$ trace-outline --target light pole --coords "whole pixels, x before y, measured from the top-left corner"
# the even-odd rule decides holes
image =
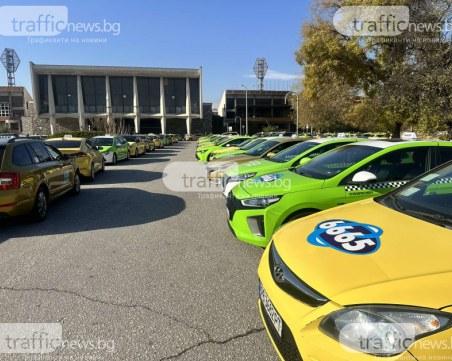
[[[244,85],[241,85],[241,87],[245,88],[245,107],[246,107],[245,111],[245,115],[246,121],[245,119],[246,128],[245,135],[248,136],[248,87]]]
[[[290,91],[286,94],[285,99],[285,104],[287,104],[287,97],[290,93],[291,94],[295,95],[297,100],[296,103],[296,135],[298,138],[299,134],[299,99],[299,95],[293,92],[294,91]]]
[[[239,132],[241,136],[242,134],[242,120],[240,116],[236,116],[235,120],[236,122],[238,117],[240,123],[240,127]]]

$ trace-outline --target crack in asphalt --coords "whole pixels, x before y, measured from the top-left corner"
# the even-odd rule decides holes
[[[202,333],[209,341],[211,337],[209,333],[203,329],[199,327],[193,326],[171,315],[155,310],[148,306],[137,304],[128,304],[118,303],[110,301],[106,301],[97,299],[78,293],[74,291],[62,290],[54,288],[19,288],[0,286],[0,291],[25,292],[51,292],[63,294],[72,295],[92,302],[110,306],[117,307],[133,309],[143,309],[154,314],[156,314],[169,319],[184,326],[188,328]]]
[[[184,349],[178,353],[161,359],[158,361],[165,361],[175,359],[179,357],[192,350],[204,345],[208,344],[223,345],[238,339],[243,338],[244,338],[253,334],[259,333],[265,330],[265,328],[256,328],[258,329],[253,329],[249,330],[244,333],[235,335],[225,340],[219,341],[220,340],[215,340],[209,337],[209,339],[207,340],[201,341],[196,344]]]

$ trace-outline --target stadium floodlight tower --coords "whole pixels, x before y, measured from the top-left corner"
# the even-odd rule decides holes
[[[8,87],[12,87],[15,86],[15,73],[17,70],[20,63],[20,60],[17,54],[14,49],[9,48],[5,48],[1,56],[1,60],[7,72],[8,82]]]
[[[263,91],[264,87],[264,78],[268,69],[268,66],[265,58],[263,57],[261,58],[257,58],[257,59],[254,65],[253,69],[256,76],[259,80],[259,90]]]

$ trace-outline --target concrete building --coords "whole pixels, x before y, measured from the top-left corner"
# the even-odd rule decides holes
[[[115,131],[120,127],[122,131],[140,133],[191,133],[192,120],[202,118],[202,69],[184,69],[96,66],[39,65],[30,62],[30,69],[37,116],[49,121],[52,134],[58,131],[71,130],[98,129],[103,123],[106,130]]]
[[[0,127],[4,128],[12,132],[18,133],[22,132],[22,118],[30,115],[32,104],[32,97],[24,87],[16,87],[0,86]]]
[[[285,103],[285,98],[288,92],[287,91],[253,90],[225,90],[221,99],[218,110],[219,114],[224,120],[224,126],[223,131],[231,130],[240,132],[240,120],[242,125],[242,135],[245,131],[246,109],[246,98],[248,98],[248,113],[249,133],[252,134],[262,131],[262,128],[271,125],[276,127],[280,130],[287,130],[285,131],[295,130],[295,126],[291,118],[291,106],[289,102]]]

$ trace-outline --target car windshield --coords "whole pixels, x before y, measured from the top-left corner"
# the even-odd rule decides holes
[[[72,148],[80,148],[81,146],[81,141],[79,140],[48,140],[45,142],[59,149]]]
[[[214,145],[219,145],[229,139],[229,137],[222,137],[220,138],[216,140],[215,139]]]
[[[246,154],[252,156],[260,156],[262,155],[271,148],[278,144],[280,142],[272,140],[267,140],[269,141],[264,142],[261,144],[254,147],[245,153]]]
[[[244,147],[240,147],[241,149],[247,151],[266,141],[265,139],[257,139],[259,140],[254,140],[254,141],[249,143],[245,146]]]
[[[283,151],[268,159],[270,161],[278,163],[284,163],[290,161],[294,158],[303,153],[314,147],[319,145],[319,143],[313,142],[301,142]]]
[[[348,168],[368,157],[380,151],[381,148],[369,146],[357,145],[347,145],[333,150],[315,158],[309,162],[297,168],[296,172],[301,175],[311,178],[320,179],[329,179],[341,173]]]
[[[245,146],[254,140],[255,139],[250,139],[252,138],[248,139],[247,139],[241,143],[237,145],[236,146],[240,148]]]
[[[95,146],[112,146],[113,142],[113,138],[91,138],[90,143]]]
[[[447,228],[452,230],[452,164],[450,161],[447,165],[421,176],[418,180],[391,193],[382,197],[376,199],[377,202],[403,213]]]
[[[137,138],[136,136],[121,136],[124,138],[129,142],[136,142]]]

